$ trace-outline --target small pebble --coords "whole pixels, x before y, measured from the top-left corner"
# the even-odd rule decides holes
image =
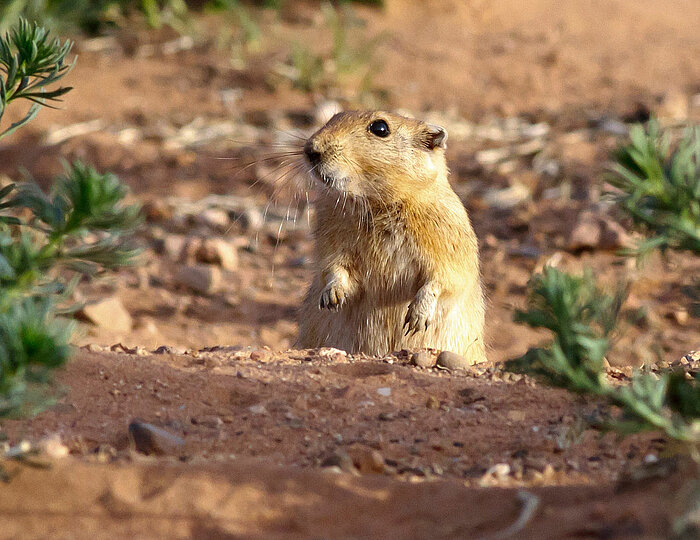
[[[486,475],[492,475],[498,477],[504,477],[510,474],[511,469],[508,463],[499,463],[494,465],[487,470]]]
[[[429,409],[439,409],[440,405],[440,401],[436,398],[433,396],[429,396],[427,399],[426,403],[426,407]]]
[[[205,265],[193,265],[191,266],[183,266],[179,268],[175,275],[176,282],[200,294],[210,294],[218,290],[222,284],[222,279],[220,270],[216,267]]]
[[[461,369],[466,369],[469,365],[466,359],[462,356],[450,351],[442,351],[437,358],[437,366],[452,370]]]
[[[363,474],[372,473],[383,473],[386,469],[386,464],[384,458],[377,450],[366,448],[351,448],[349,452],[350,456],[355,467]]]
[[[260,404],[256,404],[249,407],[249,411],[253,414],[259,415],[268,413],[264,405]]]
[[[322,468],[336,467],[341,471],[356,474],[358,471],[349,455],[345,452],[341,450],[338,450],[324,459],[321,463]]]
[[[224,422],[220,417],[216,416],[205,416],[201,417],[195,417],[191,418],[191,423],[194,425],[199,425],[203,427],[215,429],[219,428]]]
[[[168,345],[163,345],[156,348],[153,352],[153,354],[168,354],[181,355],[185,354],[186,350],[184,348],[172,347]]]
[[[433,356],[424,351],[420,351],[413,354],[411,358],[411,364],[419,367],[428,368],[435,366],[435,360]]]
[[[173,454],[180,447],[184,445],[184,440],[180,437],[170,433],[163,429],[149,423],[144,422],[137,420],[133,420],[129,425],[128,429],[130,437],[134,444],[136,450],[147,455],[162,455]]]
[[[51,458],[61,458],[66,456],[70,453],[68,447],[62,443],[60,436],[56,434],[41,441],[39,445],[42,451]]]
[[[260,362],[264,362],[270,359],[272,355],[269,351],[259,349],[251,352],[250,357],[252,361]]]

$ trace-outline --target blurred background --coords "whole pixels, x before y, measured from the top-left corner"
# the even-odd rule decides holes
[[[620,364],[633,365],[681,355],[695,346],[700,330],[700,299],[690,296],[700,267],[690,254],[652,258],[642,270],[615,254],[633,239],[603,196],[610,152],[626,139],[630,125],[656,116],[673,134],[700,120],[700,10],[694,0],[597,0],[581,2],[495,0],[367,1],[363,2],[126,0],[4,0],[0,6],[0,33],[23,16],[47,26],[54,35],[75,40],[76,68],[61,82],[74,87],[57,110],[44,109],[26,129],[0,141],[0,178],[34,177],[43,186],[61,170],[61,159],[79,158],[117,174],[146,206],[146,222],[140,234],[148,264],[87,287],[89,300],[109,301],[121,314],[119,325],[111,315],[84,322],[79,342],[151,347],[196,348],[218,345],[267,345],[276,349],[292,346],[296,332],[295,311],[311,274],[310,210],[305,193],[295,188],[293,162],[283,155],[336,111],[348,108],[387,108],[444,125],[450,133],[448,155],[453,184],[469,211],[479,236],[491,311],[489,331],[493,361],[519,355],[539,336],[511,322],[513,307],[523,306],[528,276],[547,262],[576,270],[588,265],[609,282],[636,275],[614,357]],[[6,122],[27,112],[18,107],[7,112]]]

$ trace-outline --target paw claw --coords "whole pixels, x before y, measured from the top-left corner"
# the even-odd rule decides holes
[[[428,311],[426,310],[421,310],[421,304],[412,303],[409,307],[406,315],[404,324],[402,328],[405,329],[404,336],[414,336],[420,332],[425,332],[431,323],[432,316],[431,312],[426,313],[421,311]]]
[[[325,288],[321,294],[319,302],[319,309],[327,309],[335,311],[339,310],[345,302],[346,296],[344,290],[336,283],[331,283]]]

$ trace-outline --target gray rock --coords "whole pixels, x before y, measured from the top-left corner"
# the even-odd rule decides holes
[[[488,190],[484,193],[483,199],[489,206],[500,209],[510,209],[522,203],[530,198],[531,192],[527,186],[521,183],[516,182],[508,188],[498,189],[493,188]]]
[[[601,238],[601,227],[597,216],[590,212],[584,210],[579,217],[570,234],[567,244],[567,249],[571,251],[577,251],[583,249],[592,249],[599,245]]]
[[[195,219],[196,223],[203,225],[213,230],[224,230],[230,226],[230,220],[228,212],[219,208],[209,208],[200,213]]]
[[[567,249],[571,251],[577,251],[583,249],[618,249],[630,245],[629,235],[621,225],[609,217],[603,214],[599,214],[589,211],[584,211],[580,215],[571,232],[567,244]]]
[[[462,356],[453,352],[449,351],[442,351],[437,358],[437,366],[452,370],[461,369],[467,369],[469,365],[468,361]]]
[[[117,297],[109,297],[86,305],[82,309],[79,314],[82,318],[102,328],[107,328],[116,332],[127,332],[131,331],[133,324],[132,318],[121,302]]]
[[[232,244],[221,238],[208,238],[202,239],[195,253],[195,257],[198,262],[220,265],[224,270],[231,271],[237,270],[238,265],[238,255],[236,247]]]
[[[166,354],[183,355],[186,353],[186,349],[177,347],[172,347],[168,345],[163,345],[153,350],[153,354]]]
[[[128,427],[130,437],[137,451],[149,455],[168,455],[176,454],[180,448],[184,445],[184,440],[180,437],[152,424],[137,420],[133,420]]]
[[[182,259],[188,240],[184,235],[172,234],[168,234],[163,238],[162,245],[162,253],[166,255],[170,260],[179,261]]]
[[[241,216],[241,221],[243,226],[247,232],[256,232],[261,230],[264,224],[264,219],[262,214],[258,208],[251,207],[246,209]]]
[[[411,358],[411,364],[420,367],[427,368],[435,366],[435,360],[433,356],[428,353],[424,351],[420,351],[413,354]]]
[[[615,135],[622,136],[626,136],[628,133],[628,127],[622,122],[616,119],[612,118],[603,118],[599,123],[598,128],[602,131]]]
[[[192,265],[190,266],[181,266],[175,276],[177,283],[186,287],[200,294],[210,294],[219,290],[222,283],[221,271],[216,267],[207,265]]]
[[[353,474],[358,474],[358,471],[348,453],[342,450],[338,450],[327,456],[321,463],[321,468],[338,467],[341,471]]]

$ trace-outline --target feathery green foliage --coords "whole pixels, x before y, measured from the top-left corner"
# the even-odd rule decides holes
[[[608,180],[619,190],[614,195],[617,205],[628,213],[648,238],[638,246],[637,253],[641,254],[657,248],[662,249],[688,250],[700,254],[700,127],[690,128],[673,152],[671,148],[670,135],[661,133],[657,122],[650,121],[646,130],[639,124],[630,130],[630,144],[623,147],[617,152],[613,173]]]
[[[54,303],[47,297],[26,297],[17,300],[0,311],[0,417],[32,416],[53,402],[49,393],[50,374],[52,370],[62,365],[68,360],[70,353],[68,342],[74,326],[67,321],[56,318],[54,312]]]
[[[76,28],[91,34],[98,33],[107,27],[123,25],[130,14],[139,13],[148,25],[155,28],[172,23],[176,26],[189,14],[186,0],[10,0],[0,8],[0,24],[14,24],[17,18],[23,17],[53,28],[63,29]]]
[[[201,1],[175,0],[4,0],[0,6],[0,30],[15,23],[20,16],[57,29],[76,28],[91,34],[99,33],[106,28],[124,26],[130,15],[139,14],[150,27],[158,28],[164,25],[171,25],[177,30],[184,28],[193,10],[204,6],[212,9],[238,11],[247,3],[269,9],[282,10],[287,2],[283,0],[252,0],[246,3],[239,0],[217,0]],[[383,6],[383,0],[354,0],[355,2],[378,6]]]
[[[69,357],[68,343],[73,326],[56,316],[60,313],[74,311],[78,306],[64,306],[80,275],[95,275],[99,270],[131,264],[138,252],[130,243],[129,234],[139,222],[139,207],[123,204],[126,189],[114,175],[99,173],[92,168],[77,162],[66,168],[65,174],[57,178],[49,195],[44,194],[36,184],[30,182],[8,186],[0,192],[0,311],[0,416],[32,413],[49,403],[45,389],[52,369],[63,364]]]
[[[621,408],[622,416],[607,425],[622,433],[631,433],[647,429],[660,429],[672,438],[689,443],[696,453],[700,444],[700,377],[689,378],[683,371],[635,375],[628,386],[615,387],[607,383],[602,362],[609,346],[609,336],[614,327],[624,296],[621,292],[613,296],[600,291],[590,270],[580,278],[550,268],[545,268],[543,273],[532,277],[526,311],[516,311],[515,320],[537,328],[546,328],[553,333],[553,341],[547,347],[532,348],[523,356],[508,362],[507,369],[534,374],[549,383],[577,392],[601,396]],[[631,141],[617,152],[612,183],[617,189],[615,201],[649,237],[632,254],[641,254],[656,248],[682,250],[700,255],[700,128],[690,129],[672,153],[669,135],[662,133],[657,122],[651,121],[646,129],[636,125],[630,132]]]
[[[139,222],[139,206],[123,204],[127,189],[113,174],[101,174],[91,167],[75,161],[54,183],[48,195],[32,182],[8,185],[0,189],[0,417],[35,413],[51,402],[49,388],[50,372],[67,361],[70,351],[68,344],[74,325],[58,316],[78,307],[65,305],[80,277],[132,263],[137,252],[128,237]],[[0,137],[6,136],[31,120],[46,101],[57,101],[70,87],[48,88],[66,74],[72,66],[64,62],[72,44],[49,38],[44,29],[22,20],[0,40],[0,121],[8,103],[21,98],[34,102],[25,118],[0,133]]]
[[[553,340],[547,347],[532,348],[524,355],[507,363],[508,370],[537,376],[549,384],[566,388],[574,392],[599,396],[622,409],[622,417],[608,421],[605,426],[621,433],[631,433],[651,429],[662,430],[671,438],[696,445],[700,444],[700,382],[698,378],[688,380],[683,372],[668,372],[660,375],[642,374],[634,376],[629,385],[617,387],[607,381],[604,368],[604,359],[609,346],[609,339],[624,297],[623,293],[611,295],[599,289],[590,270],[582,276],[573,276],[547,266],[541,274],[536,274],[530,281],[527,311],[517,310],[515,320],[537,328],[545,328],[552,332]]]
[[[67,63],[66,58],[72,47],[72,43],[67,40],[62,44],[58,38],[51,39],[46,30],[21,18],[18,25],[0,37],[0,122],[9,103],[19,99],[25,99],[33,103],[24,118],[0,132],[0,139],[8,135],[34,118],[42,106],[51,106],[48,102],[57,102],[65,94],[70,91],[71,87],[48,87],[55,84],[72,69],[74,63]]]
[[[542,273],[531,277],[527,309],[515,312],[515,320],[537,328],[546,328],[554,337],[548,346],[528,349],[526,354],[507,363],[506,368],[515,372],[532,374],[550,384],[580,393],[598,396],[620,409],[621,415],[598,425],[624,435],[647,430],[660,430],[670,438],[686,444],[692,456],[700,466],[700,375],[690,376],[681,369],[658,373],[636,373],[627,385],[615,386],[609,383],[604,370],[604,358],[609,346],[609,339],[625,295],[621,292],[611,296],[599,289],[591,271],[577,277],[546,267]],[[646,131],[642,126],[635,126],[630,133],[631,142],[620,149],[613,169],[616,174],[610,181],[617,189],[615,200],[648,237],[629,255],[640,255],[655,249],[675,249],[700,254],[700,128],[690,129],[672,153],[669,134],[661,133],[658,123],[651,121]],[[695,479],[687,507],[672,527],[678,537],[696,537],[697,531],[697,510],[700,506],[700,483]]]
[[[544,328],[553,332],[553,341],[547,348],[532,348],[522,357],[511,362],[509,366],[520,371],[527,371],[540,375],[553,385],[567,387],[577,392],[589,392],[598,393],[604,378],[603,363],[609,344],[609,337],[614,327],[625,293],[610,295],[598,288],[590,270],[582,276],[570,275],[551,267],[545,267],[542,274],[534,275],[529,284],[528,311],[516,310],[514,320],[536,328]]]

